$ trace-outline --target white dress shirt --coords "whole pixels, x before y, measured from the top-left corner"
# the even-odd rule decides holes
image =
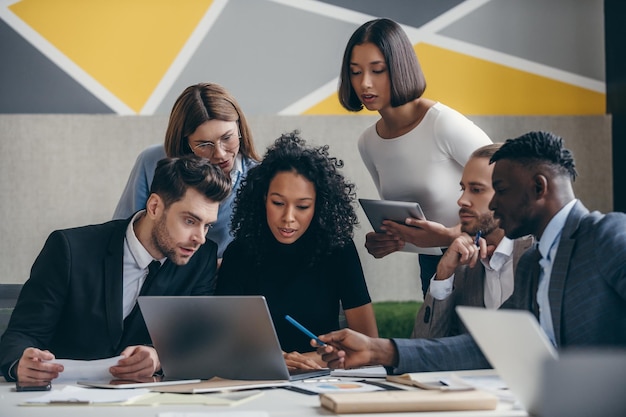
[[[512,240],[504,237],[498,245],[490,259],[480,260],[485,269],[484,302],[486,307],[494,309],[498,307],[512,295],[514,284],[512,254],[514,245]],[[441,280],[436,280],[434,275],[431,281],[429,289],[431,296],[437,300],[444,300],[452,293],[454,280],[454,274],[447,279]]]
[[[123,270],[123,318],[127,317],[133,309],[142,286],[148,273],[148,266],[154,259],[139,241],[134,231],[133,224],[145,214],[145,210],[141,210],[134,215],[127,228],[124,243]],[[163,264],[165,258],[158,260]]]

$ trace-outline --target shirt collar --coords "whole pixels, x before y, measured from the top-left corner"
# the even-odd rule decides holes
[[[481,261],[486,268],[492,269],[498,272],[506,262],[511,258],[514,246],[514,244],[512,240],[504,236],[497,246],[489,260],[485,259],[481,259]]]
[[[568,216],[578,199],[574,199],[568,203],[555,214],[546,227],[539,242],[538,248],[540,253],[544,259],[549,259],[549,252],[560,236]]]
[[[141,210],[134,215],[128,225],[125,235],[129,250],[138,267],[145,270],[154,259],[141,243],[135,233],[133,224],[145,215],[145,210]],[[162,265],[165,260],[165,258],[159,260]]]
[[[242,155],[240,151],[235,158],[232,170],[230,172],[230,176],[232,184],[235,184],[237,181],[242,172],[243,168]]]

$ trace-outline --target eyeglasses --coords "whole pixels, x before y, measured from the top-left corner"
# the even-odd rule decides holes
[[[231,152],[235,150],[240,144],[241,134],[236,135],[234,134],[228,134],[219,138],[217,142],[203,142],[195,146],[189,146],[194,154],[200,157],[209,159],[212,158],[215,152],[216,146],[218,146],[225,152]]]

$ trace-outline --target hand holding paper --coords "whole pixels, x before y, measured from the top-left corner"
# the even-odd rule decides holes
[[[74,383],[79,380],[107,380],[111,379],[110,367],[117,365],[118,361],[124,358],[123,356],[118,356],[116,357],[98,360],[87,361],[63,359],[61,360],[54,360],[54,364],[62,365],[64,369],[54,381],[55,382],[66,383]]]
[[[154,348],[147,346],[128,346],[121,354],[124,358],[120,360],[116,365],[110,368],[110,372],[114,377],[119,379],[138,380],[143,378],[150,377],[161,368],[157,352]]]

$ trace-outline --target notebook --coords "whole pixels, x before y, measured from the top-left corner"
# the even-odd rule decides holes
[[[374,230],[378,233],[384,232],[380,228],[384,220],[390,220],[404,224],[406,218],[411,217],[425,220],[425,216],[419,204],[414,202],[383,200],[360,199],[358,200]],[[409,252],[436,255],[441,255],[443,251],[438,247],[432,247],[428,248],[418,247],[410,243],[406,243],[402,250],[404,252]]]
[[[257,381],[268,380],[279,381],[303,379],[330,374],[328,369],[303,372],[294,372],[293,376],[288,372],[265,299],[261,296],[143,296],[138,298],[139,305],[154,346],[158,353],[164,374],[170,379],[199,379],[206,380],[216,377],[233,380],[252,380]]]
[[[528,310],[493,310],[477,307],[457,306],[456,311],[483,353],[520,402],[529,413],[540,415],[541,393],[541,385],[544,364],[556,361],[557,353],[554,347],[547,337],[536,319]]]

